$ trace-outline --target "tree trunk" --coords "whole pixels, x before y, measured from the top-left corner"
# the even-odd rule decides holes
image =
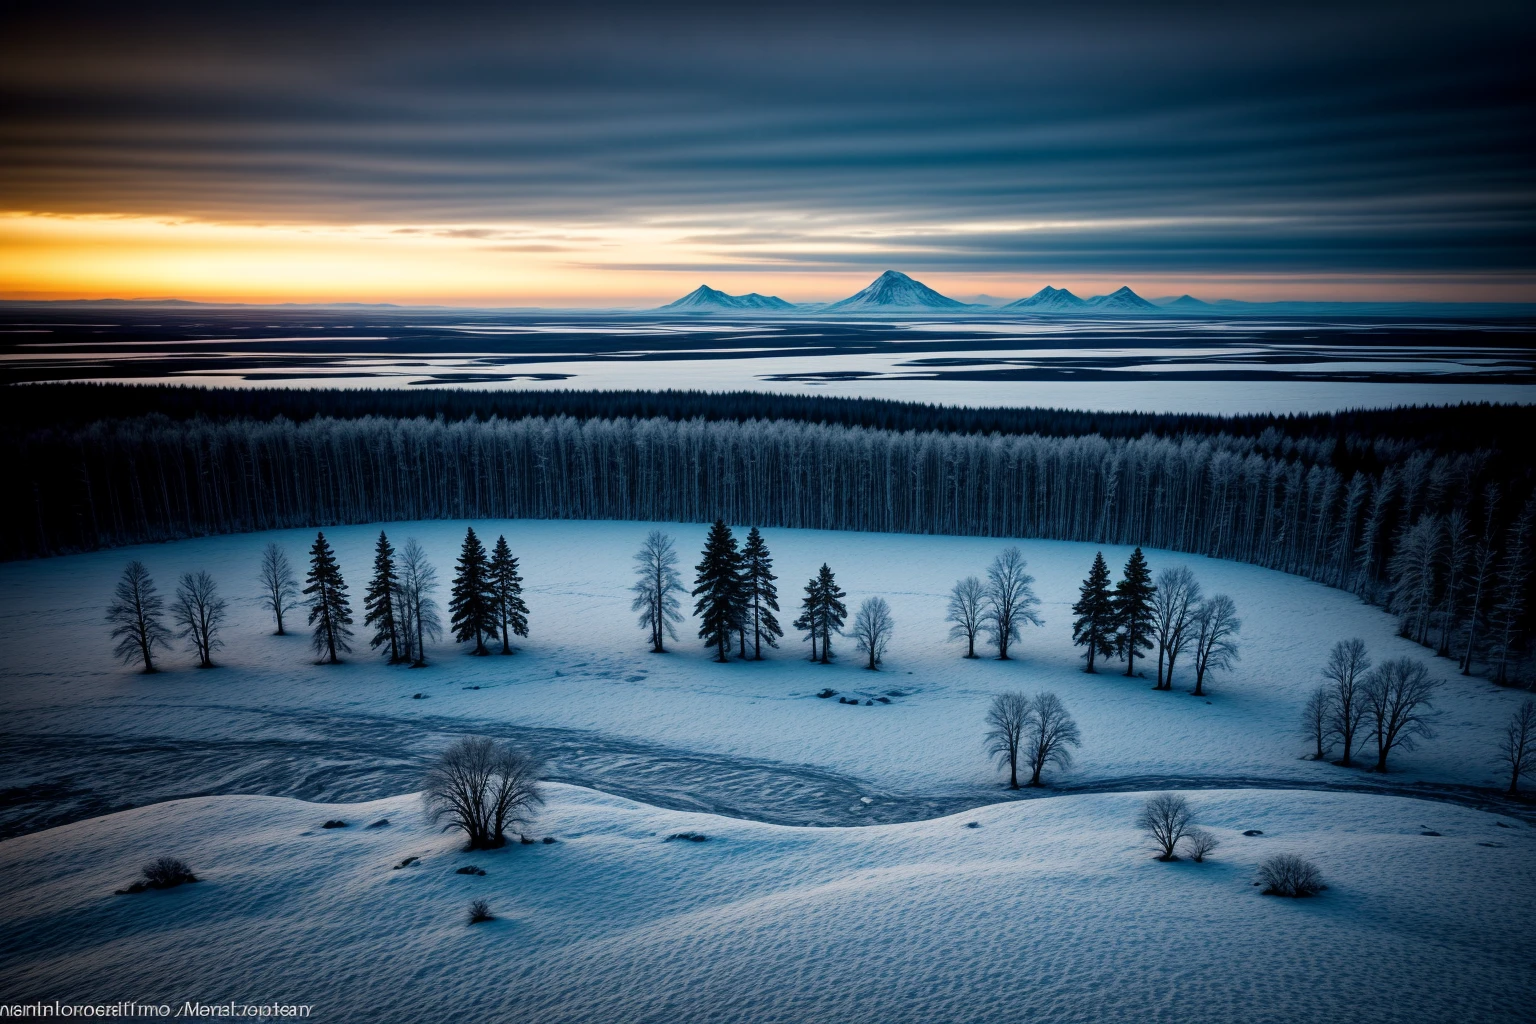
[[[1017,753],[1010,754],[1010,788],[1016,790],[1020,788],[1017,779]]]
[[[972,659],[976,658],[974,647],[975,641],[975,633],[968,633],[968,652],[966,657]]]

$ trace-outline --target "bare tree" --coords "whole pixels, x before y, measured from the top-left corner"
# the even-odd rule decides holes
[[[1206,857],[1220,845],[1219,841],[1215,835],[1202,829],[1194,828],[1189,830],[1185,834],[1186,846],[1193,860],[1197,863],[1203,863]]]
[[[1044,622],[1033,607],[1040,603],[1032,588],[1034,577],[1026,572],[1026,561],[1017,547],[1008,547],[996,558],[988,569],[988,578],[984,624],[999,652],[999,660],[1009,660],[1009,643],[1019,641],[1019,624],[1027,622],[1040,627]]]
[[[145,566],[138,559],[127,564],[115,589],[114,600],[107,610],[107,622],[113,626],[111,637],[117,641],[114,654],[126,663],[142,660],[145,674],[157,672],[152,656],[156,648],[169,649],[171,635],[161,619],[163,602]]]
[[[1172,690],[1173,663],[1189,639],[1191,618],[1199,609],[1201,602],[1201,588],[1190,569],[1181,566],[1162,570],[1157,576],[1155,592],[1152,597],[1152,628],[1157,647],[1157,690]],[[1167,663],[1166,681],[1164,674],[1165,659]]]
[[[1007,692],[994,696],[985,721],[990,727],[985,737],[988,753],[997,758],[1000,767],[1007,767],[1010,773],[1010,788],[1018,790],[1018,767],[1024,748],[1025,736],[1031,726],[1033,711],[1029,699],[1019,692]]]
[[[189,572],[181,575],[173,608],[173,619],[179,628],[178,637],[187,641],[189,648],[199,657],[199,668],[213,668],[212,651],[223,646],[218,634],[226,612],[226,603],[218,597],[215,582],[205,570],[194,574]]]
[[[1320,685],[1310,694],[1302,715],[1302,733],[1315,744],[1314,760],[1323,760],[1331,747],[1335,732],[1333,725],[1333,696],[1327,685]]]
[[[1340,765],[1350,766],[1356,736],[1366,715],[1364,682],[1371,666],[1364,641],[1358,638],[1336,642],[1331,651],[1328,663],[1323,672],[1330,695],[1330,728],[1343,744],[1343,754]]]
[[[409,537],[399,552],[399,593],[396,602],[400,610],[404,642],[401,658],[410,660],[410,668],[426,667],[425,644],[427,639],[440,640],[442,631],[438,605],[433,596],[439,586],[437,574],[418,541]]]
[[[506,844],[506,831],[530,823],[535,808],[544,802],[537,782],[542,762],[488,737],[464,737],[453,743],[429,770],[425,780],[423,797],[429,819],[445,831],[460,830],[467,836],[467,850],[498,848]]]
[[[952,623],[948,639],[966,639],[967,645],[966,658],[976,658],[975,647],[976,638],[983,625],[986,592],[983,584],[977,577],[969,576],[957,582],[952,589],[948,609],[947,621]]]
[[[1030,700],[1030,723],[1025,735],[1024,752],[1026,761],[1032,772],[1030,786],[1041,786],[1041,772],[1048,763],[1064,770],[1069,769],[1073,759],[1070,747],[1080,746],[1081,741],[1079,729],[1058,697],[1054,693],[1040,692]]]
[[[868,670],[877,670],[895,627],[888,603],[881,597],[871,597],[864,601],[856,614],[852,632],[859,650],[868,653]]]
[[[1526,699],[1507,724],[1505,735],[1500,743],[1498,761],[1510,771],[1509,794],[1517,794],[1520,777],[1536,768],[1536,700]]]
[[[671,537],[659,530],[652,530],[634,558],[637,581],[630,589],[636,595],[631,610],[640,612],[639,625],[649,630],[653,653],[665,653],[664,640],[669,637],[677,641],[674,624],[683,620],[677,595],[686,593],[677,569],[678,558]]]
[[[1385,772],[1389,753],[1394,749],[1413,750],[1416,738],[1431,738],[1434,734],[1430,726],[1433,694],[1439,682],[1430,679],[1424,665],[1412,659],[1403,658],[1383,662],[1364,680],[1365,725],[1375,739],[1377,747],[1376,771]]]
[[[1193,815],[1184,797],[1171,793],[1158,793],[1148,798],[1137,820],[1137,825],[1163,851],[1158,859],[1164,861],[1176,860],[1176,845],[1194,829]]]
[[[275,543],[268,543],[263,552],[259,576],[263,594],[261,603],[275,616],[276,624],[275,635],[285,635],[284,614],[298,599],[299,593],[296,576],[283,549]]]
[[[1241,630],[1241,620],[1237,618],[1235,604],[1228,595],[1218,594],[1201,604],[1194,617],[1193,654],[1195,661],[1196,686],[1193,692],[1195,696],[1204,696],[1203,685],[1206,675],[1212,671],[1228,669],[1240,657],[1235,636]]]

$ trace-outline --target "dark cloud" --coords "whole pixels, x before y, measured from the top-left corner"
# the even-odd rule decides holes
[[[463,237],[514,240],[478,225],[517,220],[557,226],[665,223],[727,260],[776,265],[883,267],[898,253],[910,269],[1205,269],[1526,271],[1536,269],[1532,51],[1536,28],[1529,4],[1275,5],[1244,13],[1228,5],[880,5],[647,6],[285,5],[22,6],[0,41],[0,193],[10,208],[58,212],[128,212],[238,219],[464,225]],[[1088,228],[978,232],[950,225],[1086,221]],[[874,254],[854,227],[884,232]]]

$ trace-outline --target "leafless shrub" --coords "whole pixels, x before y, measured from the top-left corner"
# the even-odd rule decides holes
[[[1313,864],[1294,854],[1278,854],[1264,861],[1258,868],[1260,882],[1264,885],[1263,894],[1295,898],[1312,896],[1326,888],[1319,870]]]
[[[541,761],[487,737],[466,737],[452,744],[427,774],[423,797],[429,817],[445,831],[459,830],[465,833],[469,850],[498,848],[506,844],[506,831],[531,823],[534,808],[544,802],[537,784]]]
[[[469,921],[471,925],[495,920],[495,916],[491,911],[486,901],[481,898],[472,902],[469,909]]]
[[[1147,834],[1162,851],[1158,859],[1165,861],[1177,860],[1175,852],[1178,843],[1194,829],[1193,815],[1185,799],[1175,794],[1162,793],[1154,795],[1147,800],[1137,820],[1138,827]]]
[[[1203,863],[1206,857],[1221,844],[1215,835],[1202,829],[1195,828],[1188,831],[1185,836],[1186,847],[1192,859],[1198,863]]]
[[[164,889],[198,881],[189,866],[181,859],[170,857],[161,857],[144,865],[142,871],[144,883],[147,888]]]

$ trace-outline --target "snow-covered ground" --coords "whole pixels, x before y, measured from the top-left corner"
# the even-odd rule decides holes
[[[871,594],[888,599],[898,627],[881,673],[867,672],[847,638],[833,666],[812,665],[794,631],[769,662],[714,664],[686,621],[670,654],[652,655],[630,609],[631,557],[652,524],[625,522],[480,521],[473,524],[488,544],[503,532],[523,562],[532,633],[515,657],[473,658],[450,643],[435,648],[430,669],[390,668],[361,644],[345,666],[316,666],[296,611],[300,635],[278,638],[257,602],[256,567],[262,546],[276,539],[301,569],[313,530],[211,538],[0,566],[0,698],[6,711],[0,731],[41,753],[7,760],[0,787],[54,783],[41,752],[131,739],[121,758],[131,765],[177,738],[238,748],[257,733],[320,746],[364,721],[393,723],[386,745],[401,754],[418,723],[423,735],[491,723],[577,730],[711,756],[806,766],[852,778],[870,794],[969,794],[971,804],[1000,793],[1001,777],[982,752],[983,716],[992,694],[1011,689],[1055,691],[1081,725],[1083,743],[1073,770],[1051,772],[1049,782],[1076,787],[1117,779],[1154,787],[1168,779],[1285,780],[1305,785],[1381,781],[1379,776],[1309,761],[1297,719],[1333,641],[1360,635],[1376,658],[1405,655],[1426,660],[1442,679],[1436,737],[1393,757],[1391,781],[1483,786],[1501,785],[1493,759],[1498,734],[1521,695],[1455,674],[1455,666],[1395,636],[1392,618],[1347,594],[1300,578],[1237,563],[1161,551],[1148,552],[1153,570],[1188,564],[1209,593],[1230,593],[1243,620],[1241,662],[1211,681],[1208,699],[1193,698],[1184,666],[1173,692],[1157,692],[1113,666],[1087,676],[1070,641],[1070,606],[1096,548],[1085,544],[1020,540],[1041,598],[1044,628],[1027,627],[1015,661],[964,660],[944,621],[947,592],[956,578],[983,571],[1006,540],[767,530],[788,623],[804,582],[825,559],[847,591],[850,610]],[[143,559],[167,594],[182,571],[208,569],[232,604],[217,670],[199,671],[185,652],[163,658],[167,672],[146,677],[112,660],[103,614],[116,575],[130,558]],[[328,529],[351,589],[358,619],[378,525]],[[447,583],[465,526],[464,522],[385,523],[393,542],[419,537]],[[271,789],[191,777],[163,794],[244,791],[344,794],[344,788]],[[689,580],[706,527],[671,524]],[[891,703],[853,707],[814,696],[824,687],[866,698],[890,694]],[[1106,546],[1105,555],[1117,572],[1129,549]],[[134,802],[133,794],[115,794],[107,808]]]
[[[1528,1020],[1536,985],[1528,940],[1536,901],[1536,839],[1527,825],[1467,808],[1378,795],[1236,790],[1192,794],[1198,817],[1223,843],[1207,863],[1158,863],[1131,824],[1143,794],[1082,795],[992,806],[920,823],[840,829],[792,828],[653,808],[574,787],[554,786],[534,832],[560,841],[470,855],[425,823],[415,796],[333,807],[270,797],[210,797],[142,808],[0,843],[0,988],[4,1001],[309,1004],[320,1021],[865,1021],[1468,1022]],[[1264,897],[1252,884],[1256,863],[1275,852],[1301,853],[1321,867],[1330,889],[1311,901]],[[116,896],[147,858],[182,856],[202,880],[175,890]],[[470,927],[465,912],[480,897],[500,919]],[[685,829],[707,834],[709,842],[665,841]],[[348,829],[320,829],[332,817],[349,821]],[[485,876],[456,874],[473,863]]]

